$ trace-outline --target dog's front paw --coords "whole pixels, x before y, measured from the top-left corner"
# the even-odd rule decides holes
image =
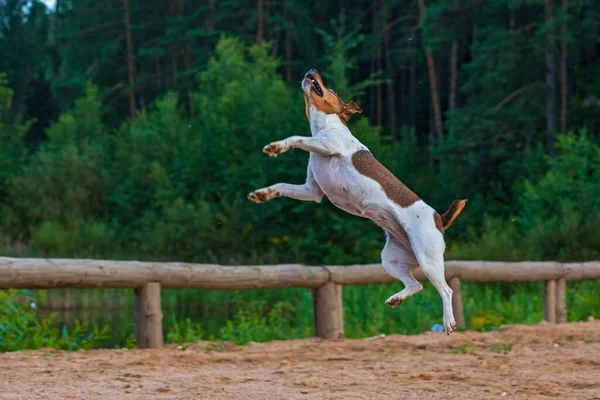
[[[270,188],[262,188],[264,189],[259,189],[248,194],[248,198],[256,203],[262,203],[266,202],[279,195],[276,191]]]
[[[263,152],[267,154],[272,157],[276,157],[276,156],[285,152],[289,150],[289,146],[286,145],[284,141],[278,141],[267,145],[263,148]]]

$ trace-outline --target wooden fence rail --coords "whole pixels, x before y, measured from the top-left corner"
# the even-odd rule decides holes
[[[312,288],[315,320],[315,334],[320,337],[330,339],[343,337],[342,286],[393,283],[399,282],[387,274],[379,264],[350,266],[317,266],[289,265],[267,266],[226,266],[203,264],[169,263],[70,259],[33,259],[0,257],[0,289],[18,288],[39,289],[64,288],[127,288],[135,290],[136,335],[138,348],[160,347],[162,343],[162,314],[160,300],[160,288],[182,289],[187,288],[224,290],[237,290],[291,287]],[[446,266],[446,278],[453,291],[453,304],[458,327],[465,328],[460,282],[544,282],[544,317],[549,323],[565,322],[567,313],[566,296],[566,281],[595,280],[600,278],[600,261],[580,263],[531,262],[447,261]],[[426,281],[424,274],[417,268],[414,276],[421,281]]]

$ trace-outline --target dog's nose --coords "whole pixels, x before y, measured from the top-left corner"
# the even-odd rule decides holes
[[[306,74],[305,76],[314,75],[312,74],[317,74],[317,73],[316,69],[310,69]]]

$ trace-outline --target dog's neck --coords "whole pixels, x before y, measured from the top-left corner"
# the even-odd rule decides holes
[[[319,132],[329,126],[338,126],[346,128],[338,116],[334,114],[327,114],[321,111],[317,110],[317,108],[311,105],[309,110],[310,120],[310,127],[312,136],[314,136]]]

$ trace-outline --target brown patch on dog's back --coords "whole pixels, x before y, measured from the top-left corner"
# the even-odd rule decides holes
[[[420,200],[420,198],[391,173],[391,172],[375,159],[375,158],[368,150],[360,150],[352,155],[352,163],[359,173],[377,181],[382,187],[387,196],[401,207],[406,208]]]
[[[434,222],[437,229],[443,234],[444,234],[444,228],[441,217],[438,212],[435,212],[435,210],[433,215],[434,219]]]

